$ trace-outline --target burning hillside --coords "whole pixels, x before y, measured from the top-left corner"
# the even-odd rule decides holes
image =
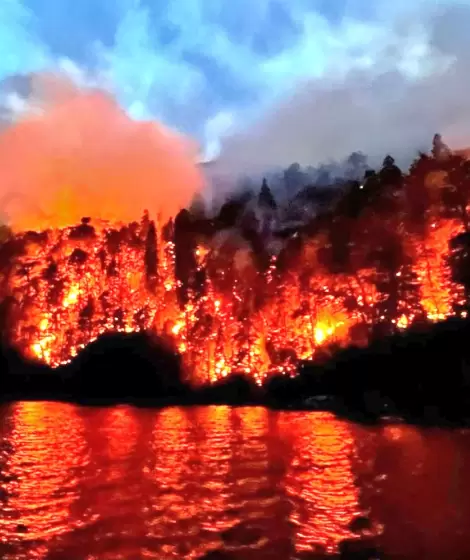
[[[444,157],[422,155],[405,176],[388,157],[379,173],[369,174],[363,184],[351,184],[333,210],[313,218],[306,227],[278,237],[279,249],[274,255],[266,250],[272,235],[245,202],[227,202],[214,220],[185,210],[165,224],[155,222],[148,214],[126,225],[100,224],[86,218],[76,226],[18,233],[2,243],[0,254],[4,327],[10,339],[26,353],[53,365],[64,363],[102,332],[150,330],[172,342],[183,356],[190,380],[195,383],[213,381],[239,371],[260,381],[271,373],[293,372],[299,360],[314,358],[324,346],[365,343],[373,337],[404,329],[412,324],[440,320],[452,314],[466,314],[468,295],[467,205],[470,185],[468,162],[459,156],[448,154]],[[269,218],[279,211],[265,184],[257,203]]]

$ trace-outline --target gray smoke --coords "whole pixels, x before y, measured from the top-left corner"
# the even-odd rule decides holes
[[[310,81],[299,86],[266,116],[254,123],[242,133],[225,140],[219,160],[212,170],[215,175],[262,170],[274,165],[288,166],[292,161],[306,165],[316,165],[333,160],[342,161],[353,151],[361,151],[368,155],[371,164],[377,165],[387,153],[392,153],[400,165],[408,165],[419,150],[429,149],[434,133],[439,132],[451,147],[460,148],[470,146],[470,4],[447,4],[444,8],[435,3],[433,11],[420,10],[415,20],[395,22],[395,34],[402,39],[384,49],[379,61],[369,68],[357,68],[340,77]],[[407,47],[410,36],[414,36],[413,42],[415,54],[408,52],[407,67],[403,66],[403,52]],[[416,37],[420,33],[422,37],[421,47]]]

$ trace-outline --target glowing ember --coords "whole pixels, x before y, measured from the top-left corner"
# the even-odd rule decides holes
[[[126,198],[114,221],[105,224],[84,219],[80,225],[19,234],[3,245],[5,256],[1,271],[2,298],[13,296],[10,337],[25,352],[54,366],[68,361],[105,331],[131,332],[145,329],[173,342],[175,348],[182,354],[190,380],[195,383],[212,382],[236,372],[252,376],[260,384],[269,374],[292,374],[300,360],[314,358],[323,350],[347,344],[366,344],[372,335],[404,330],[416,321],[444,319],[456,310],[465,317],[463,290],[453,280],[449,258],[449,241],[465,230],[465,204],[458,215],[450,202],[445,208],[436,193],[422,207],[423,184],[410,178],[405,190],[383,190],[382,199],[366,184],[360,192],[376,198],[374,204],[364,201],[362,214],[353,218],[340,210],[313,234],[290,238],[275,257],[256,242],[254,230],[242,233],[243,227],[214,231],[214,223],[206,220],[210,233],[200,234],[176,227],[190,219],[184,211],[172,223],[154,222],[146,212],[141,220],[123,225],[121,219],[136,211],[133,203],[127,208]],[[72,216],[66,213],[57,217],[59,222]],[[156,184],[164,184],[166,170]],[[108,181],[98,174],[106,190]],[[463,259],[460,251],[454,258]]]
[[[319,348],[332,343],[346,344],[351,341],[351,327],[362,324],[367,326],[367,316],[372,320],[377,299],[370,283],[354,284],[350,278],[328,275],[319,268],[301,288],[300,274],[305,263],[277,283],[271,294],[267,293],[261,305],[255,308],[250,301],[256,291],[266,286],[266,277],[260,273],[257,278],[258,286],[244,285],[238,280],[231,291],[216,291],[210,277],[206,279],[205,295],[194,297],[181,309],[177,301],[178,282],[174,276],[174,244],[170,242],[160,243],[157,286],[150,291],[146,282],[145,257],[145,222],[115,233],[122,237],[115,247],[109,244],[114,232],[97,229],[92,237],[71,241],[73,229],[51,230],[42,240],[31,240],[26,243],[27,251],[13,262],[11,293],[20,304],[20,312],[12,338],[27,352],[54,366],[67,361],[101,333],[112,330],[124,332],[149,329],[173,339],[176,347],[183,355],[192,380],[196,382],[214,381],[236,371],[251,375],[259,382],[270,373],[293,372],[298,360],[311,358]],[[450,288],[439,281],[443,272],[436,259],[427,271],[421,289],[423,306],[432,321],[449,313],[448,303],[438,315],[428,301],[448,302]],[[403,314],[395,321],[399,329],[407,328],[413,316]],[[362,312],[364,298],[368,299],[368,315]],[[436,239],[443,244],[440,235],[428,239],[429,244]],[[444,224],[441,235],[449,231],[449,224]],[[348,309],[351,297],[355,301],[353,309]],[[423,266],[418,259],[417,268]]]

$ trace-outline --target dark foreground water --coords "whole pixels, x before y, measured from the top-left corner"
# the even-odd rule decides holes
[[[211,558],[288,560],[299,557],[318,546],[333,554],[342,540],[351,538],[350,520],[359,515],[368,516],[387,558],[430,560],[470,559],[470,432],[450,432],[406,426],[362,427],[336,419],[328,413],[278,412],[257,408],[232,409],[223,406],[188,409],[173,408],[159,411],[137,410],[127,407],[92,409],[56,403],[20,403],[0,408],[0,559],[42,559],[87,560],[152,558],[160,560],[203,557],[213,550],[220,551]]]

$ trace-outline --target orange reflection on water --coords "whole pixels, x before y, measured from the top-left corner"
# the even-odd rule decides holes
[[[147,475],[151,480],[153,485],[153,492],[149,499],[150,514],[147,519],[147,539],[151,541],[150,546],[142,553],[146,557],[158,558],[162,560],[178,558],[189,558],[192,542],[191,533],[196,527],[188,521],[197,513],[196,507],[187,500],[186,486],[190,481],[188,469],[188,464],[193,451],[192,443],[188,437],[188,424],[187,411],[180,408],[169,408],[157,412],[154,424],[152,439],[149,443],[153,457],[154,463]]]
[[[68,560],[83,558],[85,550],[87,559],[114,560],[127,560],[131,558],[141,558],[141,549],[145,547],[147,518],[150,510],[150,502],[154,489],[153,484],[148,475],[154,462],[151,450],[151,443],[155,417],[155,411],[140,410],[127,406],[120,406],[109,408],[79,408],[86,430],[86,438],[89,460],[81,474],[80,495],[73,508],[75,518],[87,520],[81,531],[70,534],[65,544],[54,551],[56,555],[47,560]]]
[[[314,545],[321,545],[329,552],[334,552],[341,541],[353,536],[348,526],[354,516],[360,513],[358,491],[353,477],[351,459],[355,449],[355,443],[349,425],[336,419],[332,414],[326,412],[309,414],[304,413],[282,413],[282,420],[286,434],[292,441],[292,448],[296,450],[285,479],[285,486],[293,506],[291,520],[296,527],[294,542],[297,551],[310,551]]]
[[[196,501],[202,509],[199,514],[202,532],[207,534],[208,538],[214,545],[218,544],[220,533],[230,527],[234,520],[229,510],[234,507],[233,501],[235,497],[233,491],[231,480],[233,441],[232,423],[234,411],[224,405],[220,407],[208,407],[194,411],[191,417],[196,442],[195,453],[192,464],[192,469],[197,470],[201,483],[196,494]]]
[[[470,524],[470,432],[447,431],[398,425],[359,427],[324,413],[270,411],[260,408],[205,407],[173,408],[158,411],[123,407],[108,408],[74,407],[57,403],[21,403],[0,408],[0,559],[5,560],[128,560],[140,558],[167,560],[226,558],[233,560],[294,560],[319,544],[335,555],[341,540],[351,538],[350,523],[357,514],[368,515],[372,532],[385,557],[406,560],[469,560],[470,554],[468,531]]]
[[[75,407],[65,404],[33,402],[25,402],[14,405],[12,418],[13,428],[9,438],[12,449],[3,468],[2,479],[3,500],[0,513],[0,541],[11,544],[16,542],[21,550],[21,541],[29,541],[29,558],[45,558],[48,552],[49,546],[54,539],[80,526],[80,521],[71,515],[71,507],[78,497],[80,468],[86,463],[87,459],[82,424]],[[12,558],[19,559],[21,555],[15,554]]]
[[[188,419],[190,423],[190,432],[195,445],[194,446],[189,465],[191,482],[187,484],[187,500],[193,512],[192,524],[200,529],[194,535],[194,543],[191,557],[200,558],[209,552],[221,547],[221,536],[225,530],[229,529],[239,517],[236,492],[233,483],[233,466],[234,423],[238,413],[228,406],[199,408],[188,411]]]
[[[266,410],[253,408],[207,407],[191,409],[170,408],[157,413],[152,448],[156,465],[150,474],[155,480],[151,521],[149,521],[147,537],[151,539],[145,555],[163,560],[178,558],[199,558],[213,550],[231,548],[233,553],[241,546],[246,555],[245,545],[238,542],[240,535],[244,536],[246,528],[240,523],[266,516],[263,492],[267,476],[266,447]]]
[[[193,416],[197,452],[193,468],[197,466],[194,476],[198,478],[200,489],[198,503],[204,505],[200,514],[201,531],[200,538],[205,540],[205,547],[199,549],[202,557],[202,552],[226,551],[232,560],[259,560],[290,557],[285,554],[289,530],[286,526],[286,518],[278,485],[278,472],[282,478],[282,470],[273,472],[279,462],[276,455],[283,447],[276,439],[277,432],[270,421],[271,413],[266,409],[259,407],[232,408],[228,407],[210,407],[196,410]]]
[[[371,497],[372,515],[383,524],[382,546],[391,557],[419,560],[470,559],[470,540],[468,536],[468,529],[470,522],[470,479],[467,472],[470,461],[470,446],[468,442],[468,433],[435,429],[422,429],[411,426],[402,425],[385,428],[377,441],[375,467],[377,479],[382,481],[377,486],[375,497]]]
[[[132,454],[136,444],[139,425],[135,416],[132,408],[124,406],[106,409],[104,414],[101,419],[103,424],[96,428],[104,427],[106,445],[102,451],[108,458],[112,462],[117,465],[124,459]]]

